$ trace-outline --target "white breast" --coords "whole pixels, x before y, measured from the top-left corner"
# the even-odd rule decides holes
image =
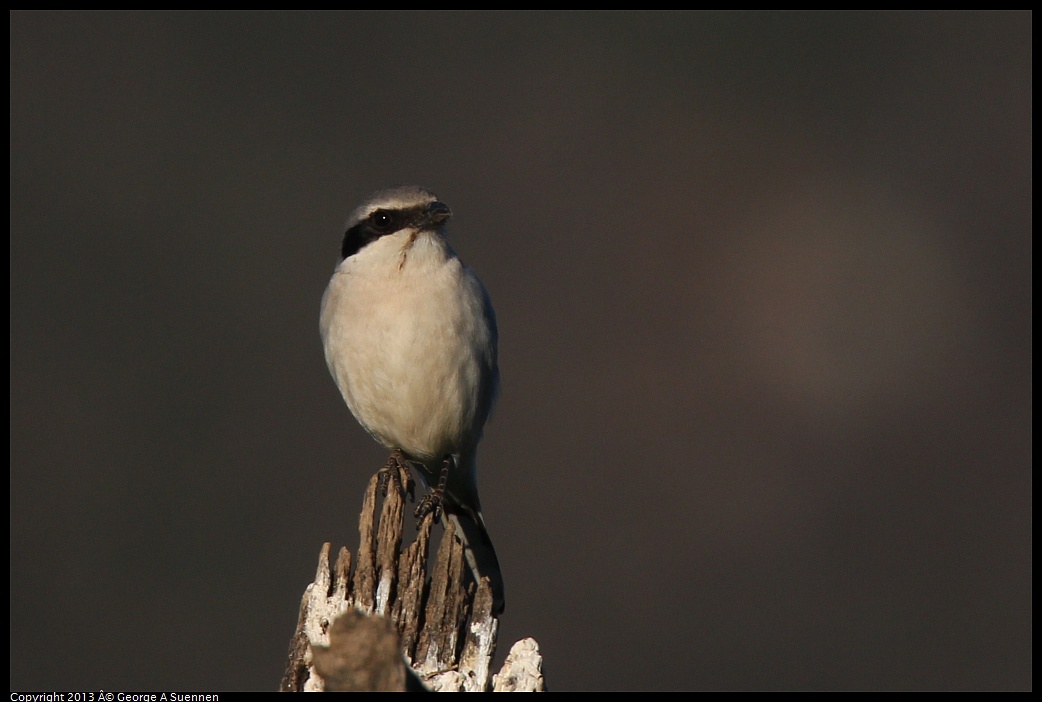
[[[407,231],[378,239],[341,263],[329,284],[322,304],[321,329],[328,366],[355,418],[387,448],[401,448],[412,457],[425,462],[472,450],[480,437],[493,399],[496,383],[494,322],[482,283],[458,259],[441,236],[428,231],[411,239]]]

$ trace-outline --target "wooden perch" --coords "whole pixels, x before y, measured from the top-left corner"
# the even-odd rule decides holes
[[[321,548],[315,581],[306,588],[280,691],[418,691],[425,688],[435,691],[543,691],[545,687],[541,671],[542,660],[535,640],[524,639],[513,646],[501,671],[490,680],[491,663],[495,652],[498,621],[492,614],[493,597],[487,579],[476,585],[465,560],[462,542],[449,528],[444,532],[433,564],[427,560],[434,519],[428,514],[418,526],[415,541],[402,550],[405,503],[400,490],[391,487],[376,521],[378,477],[374,475],[366,491],[359,523],[360,543],[353,575],[350,551],[342,547],[331,571],[329,542]]]

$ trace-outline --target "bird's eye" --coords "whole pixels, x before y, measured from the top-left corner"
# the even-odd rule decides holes
[[[396,220],[392,213],[385,211],[377,211],[371,215],[371,220],[373,227],[379,231],[389,231],[394,227]]]

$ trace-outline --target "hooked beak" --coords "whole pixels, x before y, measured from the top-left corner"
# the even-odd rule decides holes
[[[438,227],[451,218],[451,211],[449,207],[440,201],[436,201],[429,204],[425,216],[425,224],[427,224],[432,228]]]

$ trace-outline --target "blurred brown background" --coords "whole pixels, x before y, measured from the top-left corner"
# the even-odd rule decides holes
[[[523,635],[539,640],[554,689],[1026,689],[1031,687],[1031,288],[1031,14],[89,13],[11,13],[11,689],[274,689],[321,542],[354,545],[362,486],[386,455],[355,423],[326,372],[317,330],[318,302],[337,259],[344,218],[370,191],[400,182],[429,185],[453,208],[452,239],[489,288],[500,319],[503,394],[479,454],[482,499],[508,582],[500,652]]]

